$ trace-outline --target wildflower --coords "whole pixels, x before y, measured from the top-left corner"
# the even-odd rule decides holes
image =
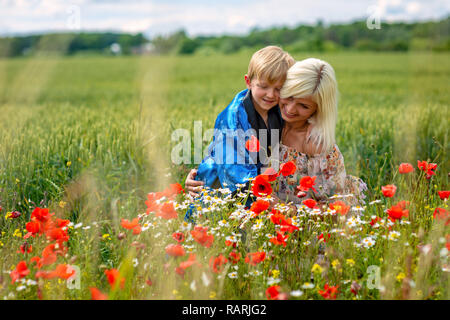
[[[167,220],[177,218],[178,216],[177,212],[176,211],[172,202],[167,202],[163,204],[160,209],[155,215],[155,216],[160,217]]]
[[[375,242],[373,238],[371,237],[367,237],[362,240],[362,245],[366,248],[370,248],[374,246],[375,244]]]
[[[107,300],[108,298],[109,297],[105,294],[104,294],[98,289],[94,287],[92,287],[90,288],[91,294],[91,300]]]
[[[260,149],[260,144],[257,138],[256,138],[253,134],[250,139],[246,141],[245,148],[250,152],[258,152]]]
[[[236,271],[232,271],[234,272],[228,273],[228,277],[232,279],[236,279],[238,277],[238,273]]]
[[[178,233],[174,233],[172,234],[172,238],[178,242],[178,243],[182,243],[185,239],[185,237],[183,233],[179,232]]]
[[[166,246],[165,250],[168,255],[174,257],[184,256],[185,255],[185,251],[183,247],[181,245],[177,244],[178,245],[170,244],[167,246]]]
[[[329,286],[327,282],[325,285],[323,290],[318,290],[318,292],[323,298],[328,299],[332,299],[332,300],[336,299],[336,296],[338,292],[338,287],[340,286]]]
[[[323,268],[318,264],[314,264],[311,270],[312,273],[321,273],[323,272]]]
[[[221,253],[219,256],[210,258],[209,265],[212,271],[216,273],[220,273],[223,270],[224,266],[228,261]]]
[[[296,170],[296,166],[293,161],[291,161],[281,164],[280,168],[280,172],[283,176],[288,177],[286,176],[292,175],[294,174]]]
[[[313,289],[315,287],[314,284],[307,282],[305,282],[302,286],[303,289]]]
[[[293,290],[295,291],[291,291],[290,294],[291,296],[295,297],[299,297],[303,295],[303,291],[299,290]]]
[[[399,166],[399,172],[400,174],[404,174],[414,171],[414,167],[409,163],[401,163]]]
[[[106,234],[108,233],[104,234],[103,233],[102,238],[105,240],[111,240],[111,238],[110,234]]]
[[[450,195],[450,191],[438,191],[438,194],[441,200],[446,200],[448,199]]]
[[[446,226],[450,224],[450,216],[448,211],[442,208],[439,208],[439,207],[434,210],[433,217],[436,220],[445,221],[445,224]]]
[[[104,272],[107,277],[107,279],[113,291],[120,282],[120,288],[122,289],[124,288],[125,278],[123,278],[118,270],[113,268],[114,269],[105,270],[105,272]]]
[[[248,253],[245,259],[245,262],[255,266],[263,261],[264,261],[266,254],[263,250],[262,252],[260,252]]]
[[[311,199],[307,199],[302,202],[302,203],[309,208],[312,209],[315,207],[316,207],[317,203],[315,200]]]
[[[20,261],[17,265],[15,269],[10,273],[10,278],[11,276],[12,282],[10,283],[15,283],[17,280],[25,277],[29,274],[30,270],[28,269],[25,261]]]
[[[32,251],[32,245],[28,244],[28,242],[24,242],[20,247],[20,251],[17,252],[21,252],[23,254],[27,253],[31,253]]]
[[[214,240],[214,236],[210,234],[207,233],[208,228],[206,227],[196,226],[193,228],[195,229],[190,232],[195,241],[204,246],[208,248],[211,246]]]
[[[432,175],[436,175],[435,174],[434,170],[437,168],[437,164],[433,163],[429,163],[425,161],[419,161],[418,159],[417,164],[418,162],[418,168],[423,171],[426,172],[427,176],[425,177],[428,179],[430,179]]]
[[[401,272],[396,276],[397,281],[400,282],[406,277],[405,273]]]
[[[346,215],[350,209],[350,205],[349,207],[345,202],[338,200],[330,204],[329,207],[333,210],[334,210],[341,215]]]
[[[352,259],[346,259],[347,266],[348,264],[351,268],[352,267],[355,265],[355,261]]]
[[[362,287],[358,282],[354,281],[353,281],[351,285],[351,292],[356,296],[359,291]]]
[[[66,205],[68,203],[61,200],[58,205],[59,205],[59,207],[63,209]]]
[[[231,263],[233,264],[237,264],[239,261],[241,257],[241,253],[239,253],[234,250],[231,253],[230,251],[229,258]]]
[[[333,260],[331,264],[332,264],[333,269],[336,269],[340,264],[339,260],[338,259],[334,259],[336,260]]]
[[[268,209],[270,204],[269,202],[261,199],[258,199],[258,200],[252,203],[250,210],[253,212],[254,212],[254,216],[256,216],[258,215],[262,212]]]
[[[267,288],[266,292],[266,296],[268,300],[276,300],[279,298],[280,292],[280,286],[276,285],[270,286],[272,287]]]
[[[395,194],[397,187],[394,185],[393,184],[384,186],[381,187],[383,195],[386,197],[393,197]]]
[[[264,176],[266,176],[268,181],[271,182],[275,181],[279,175],[280,174],[271,167],[269,167],[261,174]]]
[[[252,187],[251,189],[253,193],[256,197],[266,196],[271,194],[272,192],[272,188],[268,180],[267,176],[262,175],[258,175],[252,182]]]
[[[402,206],[400,205],[394,205],[389,209],[387,209],[387,212],[391,220],[393,221],[398,220],[403,218],[401,217],[408,217],[409,215],[409,211],[407,210],[402,209]]]
[[[327,233],[325,237],[323,233],[321,234],[317,237],[320,242],[321,239],[324,243],[325,242],[329,239],[330,239],[331,236],[330,233]]]
[[[388,239],[394,241],[395,241],[400,237],[400,233],[396,231],[391,231],[388,235]]]
[[[316,176],[311,177],[309,176],[305,176],[303,177],[302,177],[299,183],[299,187],[298,185],[297,188],[299,191],[307,192],[310,188],[311,189],[315,192],[317,192],[318,191],[314,188]]]
[[[277,233],[276,237],[270,238],[270,242],[276,245],[283,245],[285,247],[287,245],[286,241],[288,237],[288,235],[284,236],[284,232],[277,231]]]

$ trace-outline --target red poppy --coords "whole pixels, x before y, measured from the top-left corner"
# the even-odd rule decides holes
[[[127,219],[122,219],[121,222],[121,226],[126,229],[133,229],[137,226],[139,225],[139,218],[137,217],[138,218],[134,218],[131,222]]]
[[[274,285],[268,288],[267,289],[265,293],[268,300],[277,300],[280,294],[280,286],[276,285]]]
[[[67,230],[60,228],[51,228],[53,229],[49,229],[46,233],[46,235],[49,239],[60,242],[65,242],[69,240],[69,236]]]
[[[315,207],[316,207],[317,203],[315,200],[311,199],[307,199],[302,202],[302,203],[309,208],[312,209]]]
[[[377,218],[371,219],[370,224],[372,226],[373,226],[377,223],[382,220],[380,217],[375,217]]]
[[[212,244],[214,240],[214,236],[212,234],[208,234],[207,232],[208,228],[206,227],[196,226],[193,228],[195,229],[190,231],[191,234],[195,241],[207,248],[211,247]]]
[[[182,243],[185,239],[185,237],[183,233],[179,232],[178,233],[174,233],[172,234],[172,238],[178,242],[178,243]]]
[[[252,190],[253,194],[257,197],[267,196],[271,194],[272,192],[272,188],[268,180],[267,176],[262,175],[258,175],[252,182]]]
[[[407,210],[403,209],[401,205],[394,205],[389,209],[387,209],[387,212],[391,220],[393,221],[402,219],[402,217],[408,217],[409,215],[409,210]]]
[[[209,265],[211,269],[214,273],[219,273],[223,271],[224,267],[224,266],[228,261],[221,253],[219,256],[210,258]]]
[[[17,265],[15,269],[10,273],[10,278],[11,276],[12,282],[10,283],[13,283],[19,279],[26,277],[29,274],[30,270],[28,269],[25,261],[20,261]]]
[[[41,228],[40,229],[40,224],[37,222],[31,221],[27,223],[25,227],[27,228],[25,229],[33,235],[33,236],[38,233],[39,233]]]
[[[21,216],[21,213],[18,211],[13,211],[12,213],[11,211],[10,217],[13,219],[15,219]],[[1,206],[0,208],[0,213],[1,211]]]
[[[341,215],[346,215],[350,209],[350,205],[349,207],[345,202],[338,200],[330,204],[329,207],[330,209],[334,210]]]
[[[289,236],[287,234],[285,237],[284,232],[277,231],[277,233],[276,237],[270,238],[270,242],[276,245],[283,245],[285,248],[287,244],[286,241],[287,240]]]
[[[287,177],[286,176],[292,175],[294,174],[296,170],[296,166],[294,162],[292,161],[291,161],[281,164],[280,168],[280,172],[283,176]]]
[[[55,268],[56,269],[48,274],[48,278],[58,278],[66,280],[75,275],[76,271],[70,265],[64,264],[60,264]]]
[[[20,251],[17,251],[23,254],[27,253],[31,253],[32,251],[32,245],[28,244],[28,242],[24,242],[20,247]]]
[[[233,264],[237,264],[239,261],[241,257],[241,253],[236,252],[236,250],[232,250],[234,251],[230,252],[229,257],[231,263]]]
[[[438,191],[438,194],[441,200],[445,200],[449,198],[450,194],[450,191]]]
[[[165,249],[166,253],[170,256],[176,257],[183,256],[185,255],[185,251],[183,247],[181,245],[169,244]]]
[[[327,282],[324,287],[324,290],[319,290],[318,292],[323,298],[328,299],[332,299],[332,300],[336,299],[336,295],[338,294],[338,287],[340,286],[329,286]]]
[[[180,183],[174,183],[176,184],[171,184],[169,188],[170,188],[172,194],[175,195],[180,194],[184,192],[184,190],[181,185]]]
[[[393,184],[384,186],[381,187],[383,195],[386,197],[393,197],[395,194],[397,187],[394,185]]]
[[[167,220],[176,218],[178,217],[178,213],[176,211],[174,207],[173,202],[167,202],[162,205],[160,210],[154,215],[162,218]]]
[[[41,222],[45,222],[54,214],[50,214],[48,208],[42,208],[36,207],[33,211],[31,215],[31,218],[35,218],[37,220]]]
[[[410,172],[414,171],[414,167],[409,163],[401,163],[399,166],[399,173],[402,174],[410,173]]]
[[[94,287],[92,287],[90,288],[91,294],[91,300],[107,300],[108,298],[109,297],[105,294],[104,294],[98,289]]]
[[[271,182],[275,181],[277,178],[279,174],[277,171],[275,171],[272,167],[268,167],[262,174],[262,175],[266,176],[268,181]]]
[[[258,140],[255,136],[252,135],[250,139],[246,141],[245,148],[250,152],[258,152],[260,149],[260,144]]]
[[[269,202],[261,199],[258,199],[258,200],[252,203],[250,210],[255,213],[254,217],[255,216],[259,215],[260,213],[268,209],[270,204]]]
[[[323,233],[321,234],[317,237],[319,241],[321,240],[326,243],[328,239],[329,240],[331,236],[328,232],[325,236]]]
[[[114,269],[105,270],[104,272],[111,287],[111,289],[115,289],[118,283],[119,284],[120,282],[120,288],[122,289],[124,288],[125,278],[123,278],[118,270],[113,268]]]
[[[263,250],[262,252],[260,252],[248,253],[245,259],[245,262],[255,266],[263,261],[264,261],[266,254]]]
[[[434,170],[437,168],[437,164],[433,163],[429,163],[425,161],[419,161],[418,159],[418,168],[423,171],[427,173],[426,179],[430,179],[432,175],[436,175],[435,174]]]
[[[411,205],[410,204],[410,201],[407,201],[404,200],[400,201],[395,205],[398,206],[403,210],[405,210],[407,206]]]
[[[317,192],[318,191],[314,188],[316,176],[311,177],[309,176],[305,176],[303,177],[302,177],[299,183],[299,187],[298,185],[297,188],[299,191],[307,192],[310,188],[311,189],[315,192]]]
[[[186,269],[194,264],[198,264],[197,260],[196,262],[196,258],[195,254],[190,254],[188,260],[180,263],[180,268],[185,270]]]
[[[450,216],[448,211],[442,208],[438,208],[440,207],[436,208],[433,214],[434,219],[444,221],[446,226],[450,224]]]

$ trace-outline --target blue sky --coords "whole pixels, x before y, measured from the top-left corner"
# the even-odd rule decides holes
[[[170,0],[166,1],[158,0],[31,0],[0,0],[0,35],[36,33],[54,31],[102,31],[143,32],[150,37],[160,34],[167,34],[183,28],[191,35],[244,34],[254,27],[265,28],[273,26],[295,26],[299,24],[314,24],[320,19],[326,23],[347,22],[357,19],[365,19],[376,14],[383,21],[410,21],[439,19],[450,15],[450,1],[446,0],[345,0],[248,0],[244,1],[232,0],[223,1],[205,0]]]

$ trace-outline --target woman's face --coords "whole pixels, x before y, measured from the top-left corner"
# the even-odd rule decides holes
[[[318,105],[309,97],[297,98],[291,97],[286,98],[281,98],[279,104],[283,120],[290,123],[293,123],[307,120],[309,118],[316,112]]]

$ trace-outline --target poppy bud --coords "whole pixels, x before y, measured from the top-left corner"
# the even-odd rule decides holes
[[[306,196],[306,193],[304,191],[300,191],[297,193],[297,197],[300,198],[302,198]]]
[[[119,233],[117,236],[118,240],[122,240],[126,238],[126,234],[122,232],[123,233]]]
[[[353,281],[351,285],[351,292],[355,295],[357,295],[358,291],[361,289],[361,285],[359,284],[357,283],[359,282]]]
[[[20,217],[21,215],[21,213],[17,211],[13,211],[12,213],[11,211],[11,218],[15,219],[16,218]]]

